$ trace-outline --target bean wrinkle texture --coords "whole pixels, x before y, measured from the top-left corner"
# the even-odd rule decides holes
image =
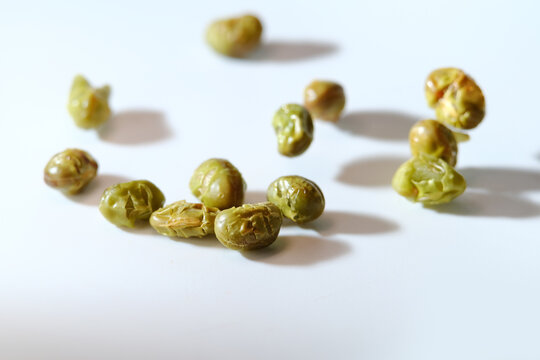
[[[110,187],[105,190],[101,198],[99,209],[102,214],[107,220],[116,225],[132,228],[138,223],[148,221],[152,213],[163,206],[165,198],[162,192],[152,182],[145,180],[137,180],[128,182],[117,184]]]
[[[282,216],[281,212],[277,206],[269,202],[265,202],[254,204],[245,204],[239,207],[235,207],[219,212],[215,220],[214,228],[217,239],[225,246],[231,249],[238,250],[254,250],[266,247],[273,243],[278,237],[282,222]]]
[[[410,159],[399,167],[392,180],[392,186],[398,193],[413,202],[419,202],[426,205],[435,205],[449,202],[463,193],[466,188],[466,182],[462,175],[457,172],[453,167],[443,160],[425,155],[420,155]]]
[[[471,129],[477,127],[483,119],[485,115],[485,99],[481,89],[471,77],[462,70],[455,68],[439,68],[430,73],[425,83],[425,94],[428,105],[435,109],[436,116],[438,120],[445,124],[458,129]]]
[[[294,175],[296,176],[282,176],[270,184],[267,190],[267,199],[278,207],[282,211],[283,215],[297,223],[304,223],[315,220],[323,213],[325,206],[325,198],[320,188],[312,181],[303,177]]]
[[[199,203],[190,203],[184,200],[182,200],[168,205],[153,212],[150,218],[150,225],[159,233],[166,236],[172,236],[185,238],[198,237],[200,238],[214,233],[214,221],[219,209],[211,207],[207,207]]]
[[[285,104],[275,114],[272,123],[277,139],[279,153],[286,156],[291,157],[297,156],[305,152],[312,142],[314,130],[312,118],[308,111],[302,105],[294,104]]]

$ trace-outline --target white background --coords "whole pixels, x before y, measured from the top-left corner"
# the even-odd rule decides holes
[[[124,2],[98,1],[0,1],[0,144],[1,148],[0,265],[0,359],[380,359],[397,360],[540,359],[540,121],[539,117],[540,7],[538,1],[268,1]],[[160,186],[169,201],[194,200],[187,185],[195,166],[210,157],[227,158],[240,169],[248,185],[247,201],[263,200],[266,186],[280,175],[298,174],[316,181],[326,194],[327,210],[319,220],[303,228],[288,224],[272,248],[245,254],[223,248],[215,239],[173,240],[153,233],[152,229],[122,230],[105,221],[96,208],[103,189],[116,182],[145,178]],[[407,202],[388,186],[395,168],[409,157],[407,130],[416,120],[433,116],[423,97],[423,81],[431,69],[456,65],[472,75],[486,93],[487,117],[460,149],[458,168],[470,183],[465,195],[435,211]],[[315,78],[332,79],[344,84],[348,101],[345,115],[337,125],[316,121],[314,142],[306,153],[294,160],[278,155],[271,121],[274,111],[285,102],[302,102],[303,87]],[[248,60],[233,60],[216,55],[204,44],[204,29],[213,19],[249,11],[259,15],[264,23],[264,46]],[[88,150],[99,162],[99,176],[83,194],[69,198],[43,184],[42,171],[50,156],[71,146]],[[77,129],[65,109],[71,80],[79,72],[96,85],[111,84],[114,118],[100,131]]]

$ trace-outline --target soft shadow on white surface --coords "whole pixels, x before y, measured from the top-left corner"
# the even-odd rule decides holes
[[[131,110],[115,113],[98,131],[99,136],[102,140],[113,143],[123,145],[132,145],[156,142],[166,139],[172,136],[172,131],[168,125],[162,112],[150,110]]]
[[[97,173],[99,174],[85,187],[81,193],[74,195],[67,196],[69,199],[75,202],[82,204],[91,206],[95,206],[99,205],[100,199],[102,195],[104,190],[110,186],[120,183],[129,181],[129,179],[121,176],[109,174],[101,174]]]
[[[305,229],[309,229],[317,231],[320,235],[327,236],[338,234],[372,234],[396,231],[400,227],[395,222],[371,215],[359,214],[341,211],[337,211],[325,210],[321,216],[315,220],[306,224],[298,224],[291,220],[285,217],[283,218],[282,227],[291,227],[296,226]],[[266,193],[259,191],[247,191],[245,199],[245,203],[262,202],[266,201]]]
[[[180,243],[186,243],[191,245],[204,247],[215,248],[220,248],[224,250],[228,249],[218,241],[214,234],[208,235],[202,238],[189,238],[173,237],[169,237],[169,239]]]
[[[318,237],[299,235],[301,236],[281,236],[270,247],[254,251],[249,251],[241,252],[243,256],[248,259],[274,265],[302,266],[313,265],[320,262],[329,261],[349,253],[351,249],[349,245],[341,241],[333,239],[329,240]]]
[[[325,211],[321,217],[310,223],[300,226],[303,228],[312,229],[324,236],[328,236],[336,234],[351,234],[355,235],[370,234],[386,233],[395,231],[399,229],[399,225],[395,222],[371,215],[358,214],[340,211]]]
[[[141,221],[137,223],[136,223],[134,228],[122,227],[117,227],[120,229],[131,234],[142,235],[153,235],[161,237],[164,237],[158,233],[150,226],[148,222]]]
[[[499,193],[488,193],[482,192],[466,191],[464,194],[449,203],[435,206],[427,206],[425,207],[441,213],[465,216],[492,217],[521,218],[526,218],[535,217],[540,215],[540,206],[526,199],[516,196],[507,195]]]
[[[480,167],[468,167],[459,170],[467,181],[468,188],[474,188],[483,189],[494,192],[514,193],[518,193],[530,191],[540,191],[540,171],[534,171],[514,168]]]
[[[340,182],[351,185],[360,186],[376,187],[383,186],[390,186],[393,175],[399,166],[407,160],[405,157],[381,156],[377,157],[359,158],[345,165],[340,171],[336,178]]]
[[[348,112],[337,122],[337,126],[344,131],[354,135],[382,140],[395,141],[407,141],[410,128],[420,119],[420,117],[400,112],[381,110],[375,110],[373,111],[360,111]]]
[[[290,219],[286,217],[283,217],[282,225],[282,229],[284,227],[295,226],[299,226],[299,225]],[[319,220],[314,220],[317,221]]]
[[[266,193],[262,191],[246,191],[244,201],[244,203],[256,203],[265,202],[267,201],[266,197]]]
[[[158,233],[155,229],[146,222],[138,222],[134,228],[120,227],[120,229],[126,232],[138,235],[145,235],[154,236],[162,240],[167,241],[172,241],[178,243],[184,243],[189,244],[195,246],[207,247],[212,248],[219,248],[227,250],[217,239],[214,234],[208,235],[201,238],[186,238],[170,236],[166,236]]]
[[[327,42],[304,40],[272,40],[263,42],[260,47],[248,60],[266,61],[275,62],[290,62],[306,60],[329,55],[336,52],[338,50],[338,46],[332,43]]]
[[[438,212],[458,215],[492,217],[525,218],[540,216],[540,204],[528,200],[523,193],[533,191],[540,192],[540,172],[514,168],[480,167],[471,167],[459,169],[467,181],[467,191],[449,204],[429,207]]]

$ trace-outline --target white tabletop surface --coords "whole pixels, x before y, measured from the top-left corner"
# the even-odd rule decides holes
[[[431,360],[540,359],[540,121],[539,116],[540,2],[530,1],[249,1],[16,1],[2,0],[0,8],[0,140],[2,162],[0,224],[0,359],[296,359]],[[156,234],[150,228],[125,231],[108,223],[96,208],[103,189],[116,182],[148,178],[162,189],[169,203],[181,199],[196,201],[187,186],[195,166],[210,157],[225,157],[238,167],[248,184],[247,201],[263,200],[266,186],[280,175],[298,174],[318,182],[326,197],[326,212],[319,220],[302,228],[288,224],[270,249],[245,254],[224,248],[215,238],[176,241]],[[470,184],[464,196],[434,211],[402,199],[388,186],[395,168],[409,156],[407,132],[415,120],[434,116],[424,101],[423,81],[431,69],[456,65],[472,75],[485,92],[488,116],[460,148],[458,167]],[[303,89],[314,78],[332,79],[344,84],[348,101],[345,115],[337,125],[315,121],[315,138],[307,153],[293,159],[279,156],[271,123],[274,111],[285,102],[301,102]],[[212,19],[246,12],[258,14],[264,22],[264,45],[249,59],[235,60],[216,55],[203,41],[204,29]],[[83,194],[69,198],[43,184],[42,171],[50,156],[71,146],[88,150],[99,161],[99,175]],[[65,109],[72,77],[80,72],[96,85],[111,84],[114,115],[101,131],[77,129]]]

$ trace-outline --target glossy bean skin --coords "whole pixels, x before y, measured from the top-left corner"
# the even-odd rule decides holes
[[[245,57],[258,47],[261,41],[261,37],[263,29],[262,25],[259,19],[252,15],[245,15],[243,16],[218,20],[209,25],[206,32],[206,39],[209,45],[217,52],[225,56],[241,58]]]
[[[190,203],[182,200],[168,205],[153,212],[149,221],[151,226],[159,233],[166,236],[170,236],[186,238],[196,237],[200,238],[214,233],[214,221],[219,209],[211,207],[207,207],[199,203]]]
[[[314,80],[304,89],[304,105],[313,118],[334,122],[338,121],[345,106],[345,95],[343,87],[338,83],[330,81]]]
[[[479,125],[485,115],[485,99],[482,90],[471,77],[461,70],[456,68],[442,68],[437,69],[430,73],[425,83],[425,95],[429,106],[435,109],[437,119],[446,125],[459,129],[472,129]]]
[[[217,239],[225,246],[231,249],[238,250],[252,250],[266,247],[273,243],[277,238],[282,224],[282,216],[281,212],[277,206],[269,202],[254,204],[246,204],[219,212],[215,220],[214,229]]]
[[[148,221],[152,213],[163,206],[165,198],[162,192],[152,182],[145,180],[137,180],[128,182],[117,184],[110,187],[105,190],[101,198],[99,209],[102,214],[107,220],[116,225],[132,228],[138,223]]]
[[[419,202],[426,205],[435,205],[449,202],[464,192],[466,188],[466,182],[462,175],[458,173],[455,169],[443,160],[424,155],[420,155],[410,159],[399,167],[392,180],[392,185],[396,192],[413,202]]]
[[[315,220],[323,213],[325,206],[325,198],[320,188],[312,181],[300,176],[282,176],[271,183],[267,190],[267,199],[278,207],[282,212],[284,216],[297,223],[304,223]]]
[[[68,106],[68,110],[76,125],[81,128],[86,129],[97,128],[108,120],[111,114],[111,111],[108,103],[110,94],[110,88],[108,85],[98,88],[93,88],[88,81],[82,75],[77,75],[73,81],[69,96]]]
[[[428,119],[426,120],[422,120],[413,125],[409,133],[409,139],[411,152],[414,157],[420,154],[426,154],[437,158],[441,158],[452,166],[456,166],[458,149],[456,140],[453,132],[441,123],[435,120]]]
[[[189,184],[192,193],[206,206],[211,207],[215,207],[222,210],[235,206],[242,205],[245,193],[246,184],[237,168],[228,161],[224,159],[213,158],[204,162],[194,171]]]
[[[272,124],[277,137],[278,149],[280,154],[290,157],[298,156],[306,151],[312,142],[314,130],[312,118],[308,111],[302,105],[294,104],[285,104],[275,113]]]
[[[77,194],[97,175],[98,164],[90,154],[83,150],[71,148],[56,154],[49,160],[44,169],[44,180],[46,184],[63,192],[68,195]]]

